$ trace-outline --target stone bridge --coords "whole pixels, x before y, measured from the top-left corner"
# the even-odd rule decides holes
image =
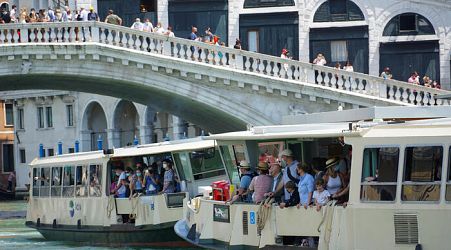
[[[285,115],[365,107],[397,105],[449,105],[449,100],[435,99],[436,95],[449,94],[449,92],[382,78],[315,65],[261,54],[134,30],[128,28],[96,22],[70,22],[63,23],[4,24],[0,26],[0,90],[47,89],[80,91],[112,96],[156,107],[176,115],[216,133],[244,129],[247,124],[256,125],[280,124]]]

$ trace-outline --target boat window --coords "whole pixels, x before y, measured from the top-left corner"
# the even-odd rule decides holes
[[[233,155],[233,146],[224,145],[220,145],[219,148],[229,177],[232,184],[237,184],[240,182],[239,173],[237,167],[237,162],[234,156]]]
[[[448,161],[448,172],[446,188],[446,193],[445,197],[446,201],[451,201],[451,147],[449,148]]]
[[[61,180],[62,174],[62,167],[53,167],[52,170],[51,189],[51,196],[54,197],[59,197],[61,196],[61,192],[62,178]]]
[[[427,146],[423,147],[407,147],[405,151],[404,172],[404,176],[402,188],[402,201],[438,201],[440,194],[440,186],[443,152],[443,147],[439,146]]]
[[[40,180],[40,168],[33,168],[33,187],[32,194],[34,197],[38,197],[39,195],[39,190],[41,181]]]
[[[73,166],[66,166],[64,167],[63,184],[63,197],[73,197],[75,188],[74,185],[75,181],[75,167]]]
[[[189,161],[186,153],[174,153],[174,160],[175,166],[176,166],[178,171],[177,171],[181,180],[192,181],[191,175],[192,177],[191,171],[189,167]]]
[[[361,201],[394,201],[396,196],[396,190],[399,156],[399,148],[395,147],[382,147],[378,148],[365,148],[363,156],[362,176],[361,185]]]
[[[284,142],[267,142],[265,143],[260,143],[258,144],[259,150],[259,162],[267,162],[274,163],[278,157],[281,151],[283,150]]]
[[[90,196],[99,197],[101,196],[101,165],[90,165],[89,173],[90,175],[90,183],[89,194]]]
[[[221,160],[220,155],[213,147],[209,149],[203,150],[200,152],[193,152],[189,153],[192,170],[193,176],[195,180],[209,178],[226,174]]]
[[[88,188],[88,170],[87,166],[77,166],[76,169],[76,196],[83,197],[87,196],[88,192],[87,190]]]
[[[41,171],[41,176],[40,181],[41,179],[40,190],[40,197],[48,197],[50,192],[50,168],[48,167],[46,168],[42,168]]]

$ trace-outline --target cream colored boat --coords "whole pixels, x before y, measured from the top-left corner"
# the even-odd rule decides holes
[[[37,229],[47,240],[76,241],[91,244],[125,245],[130,246],[138,245],[157,246],[185,246],[189,244],[176,236],[173,230],[174,223],[182,218],[183,210],[182,203],[184,198],[197,196],[197,187],[207,185],[213,181],[222,179],[226,177],[219,155],[215,148],[215,142],[211,140],[205,141],[199,138],[179,141],[173,141],[133,147],[116,149],[110,154],[106,154],[102,151],[78,153],[35,159],[31,164],[31,189],[25,225]],[[169,158],[173,160],[177,174],[180,178],[184,192],[127,198],[115,198],[109,191],[113,179],[112,164],[119,161],[125,166],[133,167],[138,162],[149,164]],[[122,223],[122,215],[128,215],[135,218],[134,223]]]
[[[282,149],[289,148],[296,153],[296,158],[310,164],[315,164],[335,155],[349,156],[352,147],[352,157],[348,157],[350,168],[349,200],[346,206],[330,203],[318,212],[313,206],[306,209],[293,207],[282,209],[275,205],[266,210],[254,204],[236,203],[232,205],[202,197],[194,198],[184,204],[184,218],[176,223],[174,229],[179,236],[192,243],[205,248],[228,249],[275,247],[285,248],[292,246],[296,239],[303,239],[310,243],[310,248],[317,249],[434,249],[450,249],[451,239],[448,234],[451,230],[451,171],[450,167],[451,119],[433,119],[390,124],[386,122],[372,123],[311,124],[304,125],[254,127],[247,131],[214,135],[209,138],[217,140],[221,155],[232,184],[237,185],[239,181],[236,163],[242,160],[248,160],[255,167],[260,154],[264,152],[275,158]]]

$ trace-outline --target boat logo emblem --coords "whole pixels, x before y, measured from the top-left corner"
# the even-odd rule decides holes
[[[72,218],[73,218],[75,211],[74,201],[73,203],[72,199],[69,203],[69,213],[71,217]]]
[[[69,213],[71,218],[73,218],[75,214],[76,209],[77,211],[81,211],[81,204],[77,203],[75,203],[75,202],[71,200],[69,203]]]

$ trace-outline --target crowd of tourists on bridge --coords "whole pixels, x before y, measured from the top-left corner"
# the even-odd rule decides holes
[[[258,204],[264,203],[266,207],[275,202],[281,208],[294,207],[306,209],[312,205],[318,211],[331,200],[335,200],[340,204],[346,205],[349,189],[350,166],[349,165],[350,160],[345,157],[332,157],[323,164],[310,165],[303,162],[298,162],[294,157],[293,153],[289,148],[282,151],[280,161],[272,161],[263,154],[260,158],[257,167],[257,174],[251,173],[251,168],[248,162],[244,160],[239,163],[239,167],[241,175],[241,179],[238,191],[228,202],[232,203],[237,202],[250,202]]]

